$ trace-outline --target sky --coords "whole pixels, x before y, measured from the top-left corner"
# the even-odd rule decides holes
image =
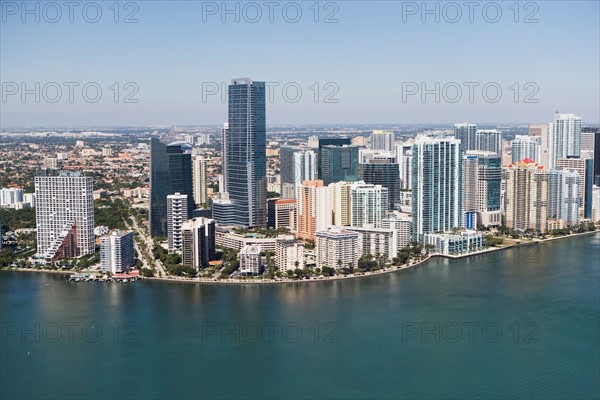
[[[476,2],[330,1],[276,1],[238,2],[173,1],[93,2],[28,2],[0,0],[0,77],[2,82],[0,128],[23,126],[219,125],[227,120],[226,86],[235,76],[268,82],[267,124],[326,124],[449,123],[466,121],[478,123],[523,123],[550,122],[555,112],[580,114],[585,124],[600,122],[600,10],[598,1]]]

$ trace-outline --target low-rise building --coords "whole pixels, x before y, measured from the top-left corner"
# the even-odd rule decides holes
[[[261,274],[263,270],[262,260],[261,253],[261,245],[246,245],[242,247],[239,253],[239,264],[240,262],[239,270],[240,274],[244,276],[250,275],[255,276]]]
[[[430,233],[424,235],[424,245],[435,245],[435,253],[446,255],[456,255],[472,253],[483,248],[484,244],[484,239],[481,233],[474,231],[463,231],[458,234]]]

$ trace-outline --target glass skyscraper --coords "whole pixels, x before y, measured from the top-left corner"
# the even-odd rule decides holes
[[[476,136],[477,127],[475,124],[465,123],[459,123],[454,125],[454,137],[461,142],[463,151],[472,150],[477,150],[477,134]]]
[[[176,193],[187,194],[189,199],[193,198],[193,187],[191,155],[191,145],[184,143],[174,143],[166,145],[155,138],[152,138],[150,146],[150,232],[152,237],[163,236],[167,236],[167,196]],[[188,207],[188,218],[192,218],[193,214],[193,207]]]
[[[368,163],[360,164],[360,172],[362,179],[367,183],[376,185],[380,185],[388,189],[388,210],[392,210],[395,209],[396,203],[400,203],[400,192],[401,186],[399,165],[395,163],[393,157],[389,159],[378,159],[372,160]]]
[[[454,139],[429,138],[425,136],[419,136],[413,146],[412,181],[412,211],[414,240],[422,241],[426,233],[446,232],[462,226],[462,170],[461,141]]]
[[[359,150],[357,146],[343,145],[345,146],[326,145],[320,148],[320,174],[319,179],[323,180],[325,185],[341,181],[358,181],[360,178],[359,163]]]
[[[226,135],[226,156],[227,164],[226,168],[229,197],[233,204],[237,224],[248,227],[259,226],[266,226],[267,222],[266,199],[267,186],[266,177],[266,120],[265,83],[254,81],[248,78],[233,79],[228,91],[228,129]]]

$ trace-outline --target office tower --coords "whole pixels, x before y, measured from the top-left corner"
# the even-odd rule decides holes
[[[193,199],[197,207],[207,206],[209,201],[208,190],[208,180],[207,175],[208,163],[208,159],[200,155],[193,155],[192,158],[193,182]]]
[[[80,256],[95,253],[94,231],[93,179],[76,172],[42,170],[37,173],[35,180],[37,242],[37,253],[49,262],[55,258]]]
[[[462,205],[465,218],[463,221],[463,226],[468,229],[476,229],[477,225],[490,226],[497,226],[501,224],[501,191],[502,173],[501,158],[496,152],[480,151],[467,151],[463,158],[463,194]]]
[[[110,272],[113,274],[122,273],[135,266],[136,264],[134,248],[134,233],[130,231],[124,232],[117,230],[101,238],[100,251],[101,271]]]
[[[389,132],[381,130],[373,130],[370,139],[370,148],[373,150],[378,150],[387,152],[391,152],[394,150],[395,140],[395,136],[393,132]]]
[[[293,198],[295,195],[294,185],[295,181],[295,163],[294,156],[295,152],[302,150],[299,146],[281,146],[279,150],[279,157],[280,165],[279,163],[280,175],[280,193],[283,198]],[[292,196],[288,197],[291,191],[287,188],[292,188]],[[283,195],[285,191],[288,196]]]
[[[412,237],[412,217],[408,214],[404,214],[397,211],[394,211],[387,214],[386,217],[381,220],[381,227],[384,229],[391,229],[396,231],[397,247],[398,250],[402,249],[410,244]]]
[[[167,145],[152,137],[150,146],[150,233],[152,237],[163,236],[167,236],[167,196],[176,193],[186,194],[190,200],[193,198],[193,176],[191,158],[191,146],[184,143],[174,143]],[[192,218],[193,207],[189,207],[187,218]]]
[[[247,227],[262,227],[267,225],[266,204],[267,183],[266,178],[266,122],[265,83],[254,81],[248,78],[232,79],[228,92],[228,127],[226,135],[226,161],[227,189],[235,214],[235,224]]]
[[[181,227],[182,237],[182,265],[198,269],[207,267],[210,261],[216,260],[215,245],[215,220],[207,218],[200,217],[191,219],[183,223]]]
[[[235,211],[233,203],[229,198],[229,192],[221,192],[216,199],[212,200],[212,218],[220,224],[223,225],[236,225],[236,218]]]
[[[267,200],[267,208],[268,220],[267,227],[275,229],[284,228],[293,229],[295,221],[296,199],[289,199],[273,198]]]
[[[357,232],[350,231],[345,229],[333,228],[316,233],[316,264],[318,268],[326,267],[339,269],[343,268],[358,267],[358,261],[362,254],[362,250],[361,235]]]
[[[396,156],[397,162],[399,166],[401,185],[401,190],[412,190],[412,142],[396,145]]]
[[[548,134],[549,130],[549,124],[529,124],[528,134],[529,136],[537,138],[540,145],[539,154],[539,163],[546,168],[550,168],[549,163],[549,138]]]
[[[295,227],[296,231],[296,237],[302,239],[315,240],[315,232],[326,229],[331,223],[331,198],[329,188],[323,184],[322,180],[306,181],[298,188],[297,198],[296,221]]]
[[[520,135],[516,135],[514,140],[511,141],[512,164],[527,158],[541,164],[541,155],[542,151],[541,148],[540,137],[536,136]]]
[[[571,114],[565,114],[555,113],[554,122],[549,125],[549,169],[555,168],[558,158],[580,157],[581,127],[581,117]]]
[[[221,132],[221,161],[222,159],[221,166],[221,184],[218,192],[228,192],[227,177],[227,167],[228,163],[227,156],[227,145],[228,127],[228,123],[224,123]]]
[[[341,181],[356,181],[360,179],[359,162],[359,151],[358,147],[349,145],[338,146],[332,145],[325,145],[320,148],[320,171],[319,179],[323,180],[325,185]]]
[[[182,231],[181,233],[182,224],[188,219],[188,203],[191,199],[187,195],[183,195],[179,193],[175,193],[175,194],[167,196],[167,205],[168,247],[170,251],[181,251],[182,245]]]
[[[581,144],[582,157],[593,159],[593,184],[600,187],[600,127],[583,127],[581,136],[582,138],[582,146]]]
[[[497,130],[476,130],[476,145],[474,150],[493,152],[501,156],[502,154],[502,132]],[[471,150],[469,149],[465,149],[464,151]]]
[[[555,167],[567,170],[575,170],[578,172],[580,181],[579,182],[580,209],[579,213],[581,218],[591,218],[591,212],[592,192],[593,180],[592,173],[593,167],[593,160],[573,157],[574,158],[559,158],[556,160]]]
[[[576,225],[579,221],[579,209],[581,200],[579,191],[580,177],[576,170],[555,169],[548,171],[548,198],[547,219],[561,220],[567,225]]]
[[[388,157],[380,157],[374,158],[365,163],[360,163],[360,175],[362,180],[369,184],[380,185],[388,189],[388,210],[393,210],[400,201],[401,182],[400,179],[400,170],[399,166],[396,162],[396,157],[392,154]]]
[[[350,226],[352,219],[352,203],[351,194],[352,188],[360,182],[338,182],[328,185],[331,197],[332,217],[331,225],[336,226]]]
[[[430,138],[422,135],[417,137],[413,146],[412,181],[412,202],[413,234],[416,241],[423,241],[423,234],[438,232],[446,232],[462,226],[462,151],[461,142],[456,139]]]
[[[240,274],[244,276],[251,275],[255,276],[260,274],[263,270],[262,260],[261,255],[261,245],[244,245],[241,249],[239,253],[239,270]]]
[[[361,182],[353,186],[351,190],[351,227],[368,227],[379,228],[381,223],[381,219],[385,217],[388,208],[389,200],[388,202],[389,193],[388,189],[379,185],[366,184]]]
[[[6,207],[14,205],[14,204],[23,202],[24,194],[23,189],[19,188],[2,188],[0,191],[0,206]]]
[[[454,125],[454,138],[461,142],[463,151],[472,150],[477,150],[476,131],[477,131],[476,124],[464,123],[458,123]]]
[[[297,268],[302,269],[305,267],[304,260],[304,246],[296,240],[280,240],[276,242],[275,259],[277,268],[280,272],[284,273],[289,270],[294,270]]]
[[[386,260],[390,260],[398,255],[398,248],[397,231],[393,229],[389,229],[368,227],[364,227],[360,228],[356,227],[350,227],[346,230],[359,233],[361,236],[362,247],[361,252],[363,255],[367,254],[376,257],[384,256]]]
[[[543,166],[530,160],[526,159],[510,165],[505,169],[506,182],[505,205],[506,226],[517,230],[524,231],[529,228],[545,233],[547,226],[548,186],[548,173]]]
[[[347,137],[336,138],[318,138],[318,156],[317,171],[318,179],[322,179],[322,171],[321,156],[321,152],[323,147],[328,145],[335,146],[343,146],[352,144],[352,139]],[[311,140],[314,136],[309,137],[309,147],[311,147]],[[314,140],[312,143],[314,144]]]

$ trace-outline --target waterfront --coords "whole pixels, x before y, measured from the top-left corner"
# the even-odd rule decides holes
[[[436,258],[418,267],[389,274],[306,285],[295,283],[276,285],[179,285],[147,280],[134,285],[75,284],[66,282],[61,274],[0,273],[2,337],[0,361],[1,398],[141,398],[504,398],[509,397],[596,398],[599,391],[599,343],[600,233],[455,260]],[[435,332],[436,321],[441,325],[436,334],[421,335],[422,322]],[[22,324],[33,332],[39,322],[39,332],[22,335]],[[56,325],[64,329],[56,343],[51,342],[57,337]],[[456,324],[463,330],[460,337],[454,334]],[[472,341],[466,327],[474,327]],[[257,325],[263,334],[257,338]]]

